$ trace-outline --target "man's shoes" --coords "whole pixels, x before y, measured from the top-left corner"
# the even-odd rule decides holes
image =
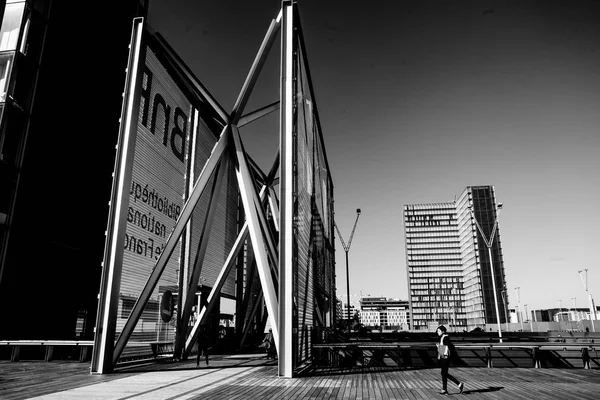
[[[464,387],[464,383],[461,382],[458,386],[459,392],[459,393],[463,393]]]
[[[438,393],[442,395],[446,395],[449,393],[445,390],[443,390]]]

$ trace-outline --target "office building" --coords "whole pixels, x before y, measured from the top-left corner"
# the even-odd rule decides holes
[[[382,298],[380,297],[365,297],[360,299],[360,321],[363,325],[371,327],[381,327],[382,329],[405,330],[410,330],[410,323],[409,302],[406,300]]]
[[[501,324],[507,320],[506,312],[508,299],[501,293],[506,288],[500,236],[497,222],[497,206],[493,186],[468,186],[454,202],[415,204],[404,205],[404,219],[407,272],[412,329],[418,331],[433,331],[441,323],[458,332],[497,323],[496,300]],[[487,244],[491,241],[492,264],[491,265]],[[479,231],[479,227],[484,232],[484,239]]]

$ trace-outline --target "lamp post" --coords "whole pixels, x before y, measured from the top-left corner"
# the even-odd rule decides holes
[[[520,287],[516,287],[515,289],[517,292],[517,300],[518,306],[517,317],[520,323],[521,329],[522,332],[523,330],[523,318],[521,314],[520,316],[521,311],[520,302]]]
[[[496,287],[492,253],[491,249],[498,224],[498,219],[496,214],[496,216],[491,234],[489,240],[487,239],[485,234],[479,223],[475,217],[474,214],[472,205],[469,205],[471,216],[474,221],[488,249],[488,253],[490,262],[490,266],[492,281],[494,302],[497,321],[498,328],[499,342],[501,343],[503,342],[501,329],[499,308],[498,305],[498,300]],[[502,203],[498,203],[497,206],[498,211],[503,207]]]
[[[348,259],[349,261],[348,255],[358,220],[361,213],[361,209],[356,209],[357,214],[355,222],[347,245],[344,241],[342,236],[336,223],[334,222],[335,227],[343,247],[345,251],[346,269],[347,291],[347,320],[348,330],[350,330],[351,317],[350,316],[350,300],[349,277],[349,264]]]
[[[590,311],[590,320],[592,327],[592,331],[595,332],[595,326],[594,322],[596,319],[596,309],[592,295],[589,293],[588,288],[587,273],[588,269],[586,267],[586,269],[578,271],[586,292],[587,297],[588,296]],[[585,280],[582,274],[583,271],[585,271]]]

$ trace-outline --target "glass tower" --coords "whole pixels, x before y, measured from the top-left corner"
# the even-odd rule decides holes
[[[474,218],[476,217],[488,241],[497,219],[494,190],[492,186],[474,186],[466,188],[456,201],[444,203],[414,204],[404,206],[404,218],[406,249],[406,259],[409,290],[409,297],[412,320],[412,329],[419,331],[433,331],[440,324],[446,325],[452,330],[458,331],[469,330],[496,322],[493,285],[491,278],[491,269],[486,243],[478,232]],[[501,322],[507,322],[504,317],[506,308],[501,293],[506,286],[501,251],[500,236],[496,225],[496,232],[491,247]]]

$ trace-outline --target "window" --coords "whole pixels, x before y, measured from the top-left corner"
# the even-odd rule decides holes
[[[13,59],[13,54],[4,54],[0,56],[0,102],[5,102],[9,84],[10,82],[10,75],[11,67]]]
[[[20,30],[25,4],[25,1],[20,3],[7,4],[5,10],[1,28],[0,29],[0,51],[16,50],[17,48]]]
[[[26,21],[24,25],[22,38],[19,51],[24,54],[27,54],[27,39],[29,31],[31,21],[31,17],[29,14],[26,19]]]

